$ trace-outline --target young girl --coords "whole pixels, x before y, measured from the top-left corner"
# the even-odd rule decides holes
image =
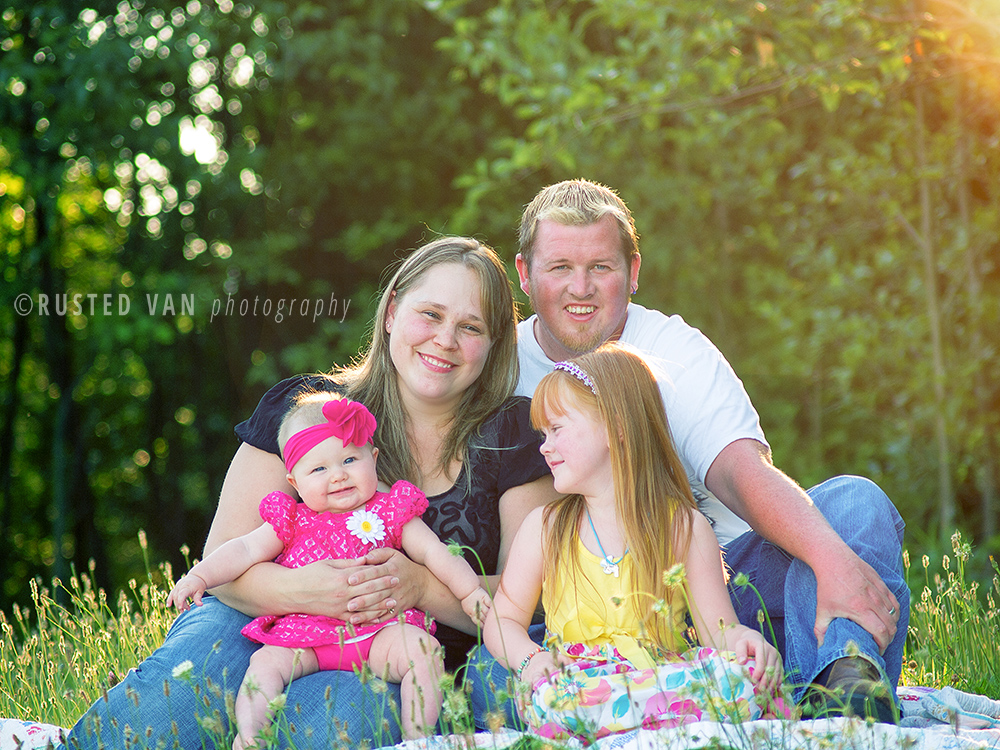
[[[522,713],[537,732],[549,737],[565,734],[600,736],[641,726],[669,726],[705,718],[740,720],[760,717],[756,696],[769,696],[781,685],[780,655],[759,633],[738,623],[727,592],[718,544],[708,521],[698,511],[680,461],[673,446],[655,377],[641,357],[617,344],[608,344],[573,361],[558,363],[536,388],[531,407],[531,422],[546,435],[541,450],[565,499],[531,512],[518,531],[483,636],[488,649],[532,692],[530,703],[522,701]],[[545,608],[546,647],[535,645],[526,632],[540,595]],[[684,633],[689,615],[703,648],[689,650]]]
[[[304,395],[286,415],[279,431],[279,443],[291,486],[298,490],[302,503],[283,492],[271,493],[260,502],[260,515],[267,522],[250,533],[227,542],[195,566],[175,586],[166,600],[184,611],[189,597],[199,606],[204,591],[239,577],[253,564],[274,559],[287,567],[300,567],[319,560],[362,558],[375,547],[395,547],[431,570],[461,600],[464,611],[481,625],[491,601],[468,562],[452,553],[419,518],[429,504],[423,493],[407,481],[396,482],[389,493],[377,492],[376,462],[378,451],[370,442],[376,427],[375,417],[361,404],[327,393]],[[235,703],[238,732],[233,749],[255,746],[258,732],[270,722],[269,704],[291,680],[324,669],[351,670],[367,663],[374,673],[401,684],[403,733],[408,739],[428,734],[436,723],[442,696],[437,684],[444,668],[439,646],[421,611],[412,608],[399,617],[356,628],[339,619],[301,614],[257,617],[242,630],[245,636],[264,645],[252,657]]]

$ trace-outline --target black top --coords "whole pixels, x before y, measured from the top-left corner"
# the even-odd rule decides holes
[[[464,466],[453,487],[444,493],[428,497],[429,507],[422,518],[441,540],[455,542],[467,548],[463,553],[477,572],[495,574],[500,543],[499,499],[509,489],[530,482],[547,474],[548,469],[539,451],[540,435],[531,428],[529,421],[530,400],[524,397],[512,397],[482,425],[470,442],[467,465],[471,468],[471,482]],[[342,392],[343,387],[329,376],[316,374],[294,376],[275,385],[264,395],[250,418],[236,426],[235,431],[240,440],[264,451],[278,455],[277,435],[281,420],[298,394],[308,390]],[[439,623],[437,637],[446,648],[446,664],[450,670],[461,665],[469,648],[478,643],[474,638]]]

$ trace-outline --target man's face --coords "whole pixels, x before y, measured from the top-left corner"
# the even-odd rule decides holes
[[[594,349],[606,341],[619,338],[625,323],[630,292],[637,282],[641,259],[638,255],[627,261],[623,255],[616,221],[607,216],[595,223],[582,226],[567,226],[548,220],[539,221],[530,267],[519,253],[516,259],[521,288],[528,296],[538,318],[535,325],[535,336],[546,355],[554,361],[565,360]]]

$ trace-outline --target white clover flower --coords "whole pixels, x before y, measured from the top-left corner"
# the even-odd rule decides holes
[[[373,512],[360,508],[353,513],[346,523],[347,529],[364,543],[372,543],[376,541],[380,541],[385,538],[385,529],[383,521]]]
[[[193,664],[191,660],[185,660],[174,667],[172,671],[172,676],[176,679],[188,679],[191,677],[193,669]]]

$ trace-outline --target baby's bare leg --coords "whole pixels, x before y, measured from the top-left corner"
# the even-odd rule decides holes
[[[270,702],[277,697],[291,680],[318,671],[318,661],[312,648],[298,649],[269,645],[263,645],[251,658],[235,703],[235,712],[238,733],[233,745],[234,750],[256,747],[257,734],[271,721]]]
[[[421,629],[406,623],[383,628],[374,636],[368,662],[374,674],[384,674],[388,665],[388,679],[400,683],[402,704],[401,709],[402,728],[404,739],[413,739],[427,736],[433,733],[439,715],[442,698],[439,682],[444,670],[440,645],[434,637]]]

